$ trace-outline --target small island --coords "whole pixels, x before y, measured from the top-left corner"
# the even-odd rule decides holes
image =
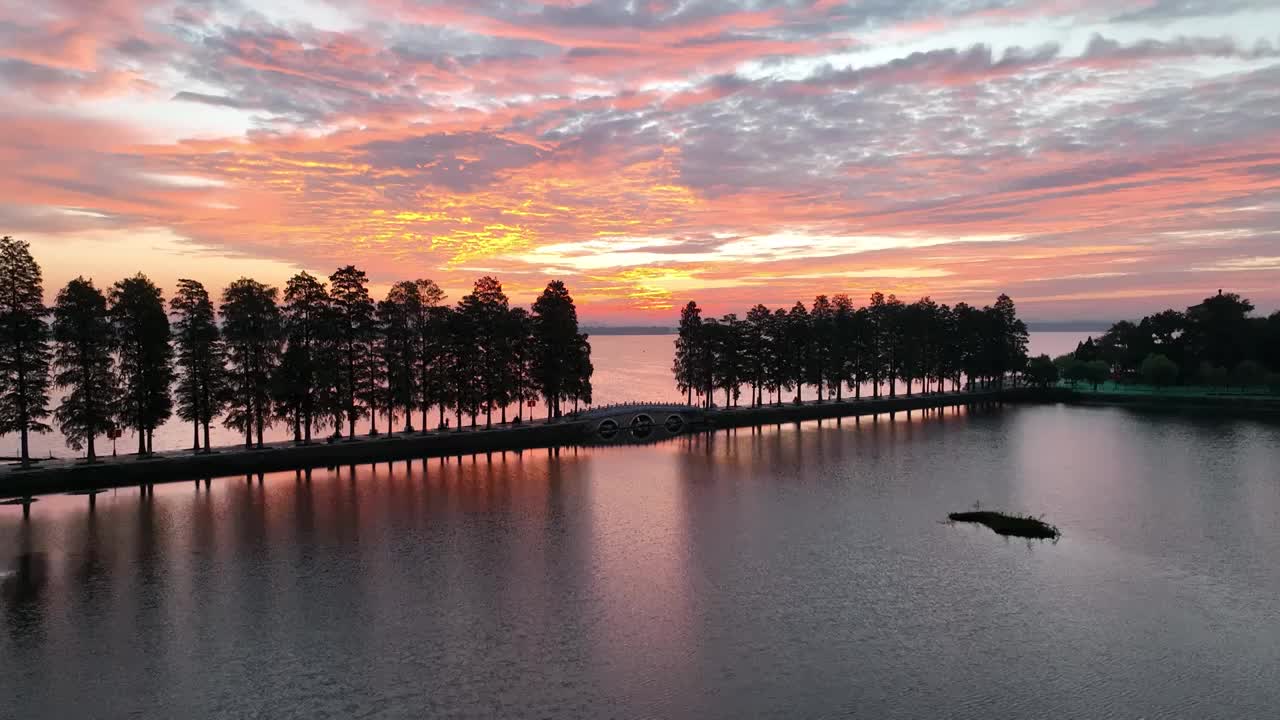
[[[971,522],[985,525],[1000,535],[1040,539],[1058,539],[1061,534],[1058,528],[1035,517],[1010,515],[998,512],[977,510],[968,512],[949,513],[949,520],[953,522]]]

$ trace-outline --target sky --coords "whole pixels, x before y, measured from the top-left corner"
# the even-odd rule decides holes
[[[1221,288],[1242,292],[1264,311],[1280,308],[1280,0],[443,0],[193,0],[0,0],[0,231],[28,241],[45,272],[47,295],[79,274],[103,286],[141,270],[168,291],[181,276],[200,279],[214,291],[244,275],[280,286],[299,269],[321,275],[352,262],[368,272],[376,295],[399,279],[433,278],[456,300],[483,274],[498,276],[515,303],[529,303],[550,278],[564,279],[588,322],[669,323],[690,298],[714,314],[844,292],[860,301],[873,291],[983,304],[1007,291],[1030,320],[1111,320],[1193,303]]]

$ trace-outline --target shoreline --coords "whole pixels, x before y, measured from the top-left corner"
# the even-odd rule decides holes
[[[550,423],[544,422],[400,435],[367,436],[330,443],[297,444],[291,441],[272,443],[260,449],[226,445],[210,452],[172,451],[141,458],[135,455],[101,457],[91,465],[80,459],[45,460],[25,470],[12,463],[0,469],[0,497],[27,497],[63,493],[83,493],[114,488],[245,475],[414,459],[610,444],[594,435],[599,424],[609,416],[631,417],[648,406],[639,404],[600,408]],[[1065,388],[1021,388],[907,395],[791,404],[704,409],[688,407],[681,410],[688,424],[682,434],[755,426],[788,424],[827,419],[881,415],[960,406],[1008,404],[1064,404],[1088,407],[1121,407],[1135,410],[1222,415],[1280,417],[1280,398],[1097,393]]]

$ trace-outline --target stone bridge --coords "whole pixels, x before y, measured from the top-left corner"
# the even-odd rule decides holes
[[[595,407],[588,411],[581,413],[573,420],[582,427],[585,442],[596,444],[645,442],[665,439],[693,430],[704,428],[708,424],[704,409],[677,403],[629,402]]]

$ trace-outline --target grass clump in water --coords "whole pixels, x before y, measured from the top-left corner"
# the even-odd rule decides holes
[[[948,514],[951,522],[969,522],[982,524],[1001,535],[1037,539],[1058,539],[1061,534],[1058,528],[1036,517],[1013,515],[991,511],[983,511],[975,509],[974,511],[953,513]]]

